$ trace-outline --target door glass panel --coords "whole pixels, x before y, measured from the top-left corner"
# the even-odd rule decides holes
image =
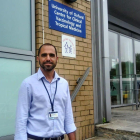
[[[137,82],[138,94],[138,98],[140,102],[140,42],[138,41],[134,41],[135,49],[135,56],[136,68]]]
[[[2,0],[0,4],[0,46],[5,47],[13,48],[18,49],[27,50],[31,51],[31,7],[30,0]]]
[[[134,81],[133,75],[134,73],[134,67],[133,52],[133,48],[132,39],[122,36],[120,36],[120,46],[121,56],[121,60],[122,76],[122,86],[123,98],[123,102],[124,104],[128,104],[133,102],[133,98],[135,97],[133,97]]]
[[[116,33],[110,32],[109,33],[109,47],[110,63],[110,85],[111,103],[112,105],[116,105],[120,104],[121,99],[120,98],[120,81],[119,74],[120,76],[119,71],[119,65],[118,50],[118,35]]]
[[[15,130],[15,121],[16,107],[17,103],[18,91],[22,81],[31,74],[31,61],[15,60],[10,59],[0,58],[0,137],[3,136],[14,134]]]

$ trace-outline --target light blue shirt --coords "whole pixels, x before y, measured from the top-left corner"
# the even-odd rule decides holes
[[[50,84],[45,77],[40,69],[39,69],[37,73],[25,79],[22,83],[19,92],[18,102],[17,106],[16,123],[16,127],[15,136],[14,140],[27,140],[27,132],[30,134],[41,137],[56,137],[64,134],[67,133],[67,134],[75,131],[76,129],[73,118],[73,114],[71,104],[68,82],[63,78],[58,76],[59,75],[55,72],[54,78]],[[53,99],[55,91],[56,85],[56,80],[57,82],[57,90],[54,101],[54,111],[58,111],[58,119],[54,120],[50,120],[48,116],[50,111],[52,110],[51,108],[51,104],[46,90],[41,80],[42,76],[46,87],[51,97],[51,99]]]

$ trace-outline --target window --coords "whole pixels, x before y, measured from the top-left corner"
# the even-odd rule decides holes
[[[26,0],[22,1],[16,0],[5,0],[7,1],[2,1],[0,5],[0,39],[0,125],[0,139],[3,140],[13,140],[15,129],[15,121],[16,107],[18,95],[18,91],[22,81],[27,77],[35,72],[35,2],[31,0]]]

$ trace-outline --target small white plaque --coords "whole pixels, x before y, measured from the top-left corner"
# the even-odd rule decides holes
[[[76,51],[75,38],[73,37],[68,36],[64,35],[62,35],[62,56],[65,56],[72,57],[76,58]]]

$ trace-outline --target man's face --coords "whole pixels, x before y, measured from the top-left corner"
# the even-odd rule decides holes
[[[43,70],[48,71],[52,71],[56,66],[58,58],[56,55],[56,54],[55,50],[53,46],[44,46],[46,45],[42,46],[41,51],[40,49],[40,53],[37,59],[38,59],[40,66]]]

